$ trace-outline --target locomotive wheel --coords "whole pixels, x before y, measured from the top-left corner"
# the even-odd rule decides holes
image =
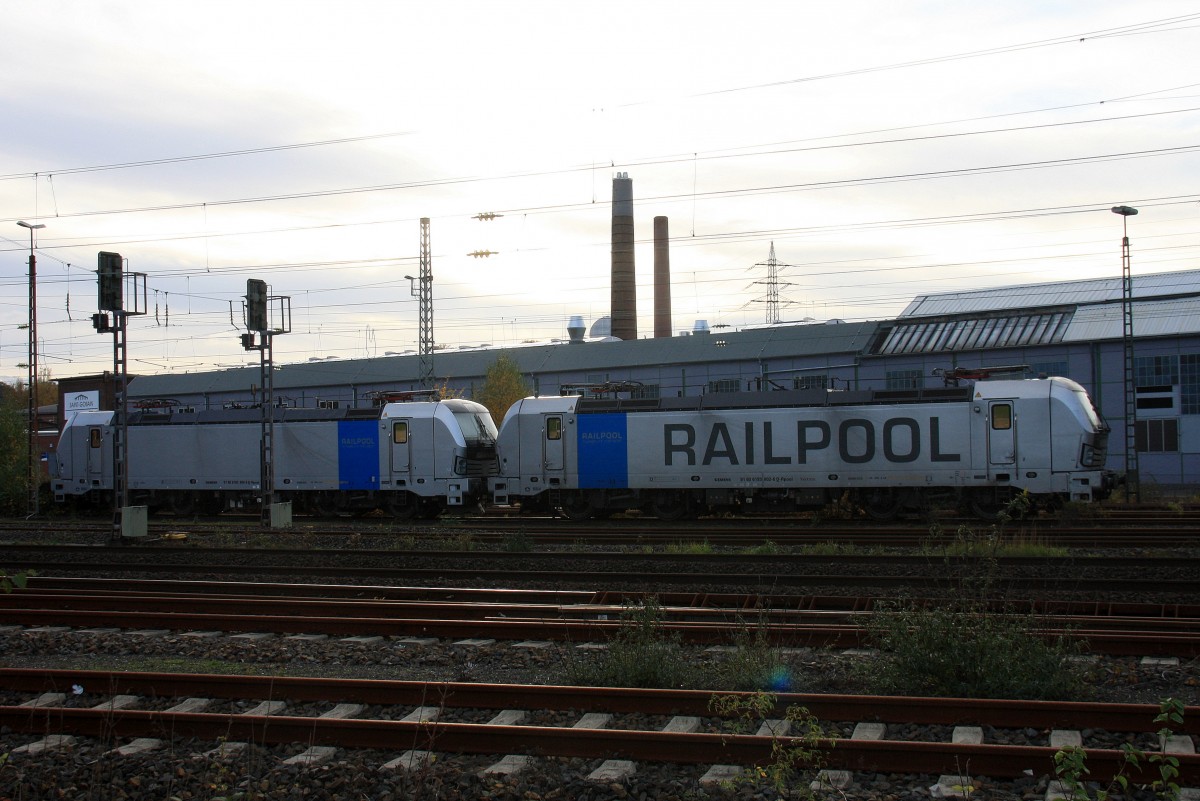
[[[695,516],[690,493],[665,490],[656,493],[651,505],[651,511],[658,519],[666,521],[676,521],[690,518]]]
[[[308,508],[313,515],[323,518],[337,517],[338,506],[336,497],[323,492],[317,493],[313,493],[307,504]]]
[[[397,492],[388,494],[383,503],[383,508],[385,512],[398,520],[410,520],[416,518],[421,509],[417,497],[407,492]]]
[[[196,499],[194,493],[186,492],[176,492],[171,495],[169,507],[173,515],[181,517],[194,514],[196,509]]]
[[[215,516],[221,513],[224,509],[224,503],[222,497],[218,494],[206,494],[196,500],[196,508],[201,515],[208,516]]]
[[[903,498],[901,493],[891,488],[872,488],[861,491],[859,503],[867,517],[877,521],[888,521],[893,520],[897,517],[902,506]]]
[[[968,501],[968,506],[971,513],[980,519],[990,522],[997,521],[1013,498],[1013,491],[1008,488],[980,488],[970,494]]]
[[[588,494],[580,492],[565,493],[561,505],[561,509],[564,516],[571,520],[582,521],[592,518],[596,511]]]
[[[446,506],[439,499],[431,498],[422,502],[419,507],[418,519],[425,520],[435,520],[440,517]]]

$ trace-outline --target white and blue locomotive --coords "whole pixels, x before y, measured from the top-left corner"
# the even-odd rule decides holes
[[[325,516],[378,509],[399,518],[433,518],[447,507],[472,506],[487,499],[486,479],[496,471],[496,428],[485,406],[463,399],[387,403],[378,407],[350,409],[275,409],[272,441],[273,489],[277,500],[294,502],[298,511]],[[127,483],[131,503],[183,514],[198,512],[214,514],[227,509],[257,507],[261,494],[261,409],[257,407],[207,410],[193,410],[166,403],[131,411],[128,422]],[[113,435],[111,410],[74,413],[64,426],[50,480],[56,500],[109,501],[113,485]]]
[[[664,519],[680,519],[723,510],[775,512],[821,507],[847,494],[871,517],[886,520],[903,510],[942,500],[958,501],[983,517],[993,517],[1016,493],[1027,492],[1033,501],[1050,505],[1068,500],[1089,502],[1106,496],[1111,480],[1104,470],[1109,430],[1081,385],[1069,379],[1058,377],[1036,380],[990,380],[966,387],[889,391],[796,390],[761,393],[722,393],[667,399],[532,397],[519,401],[507,412],[498,436],[499,474],[489,481],[496,504],[562,513],[573,520],[604,516],[634,508]]]

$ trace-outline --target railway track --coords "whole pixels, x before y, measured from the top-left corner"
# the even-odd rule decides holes
[[[490,700],[480,694],[500,685],[454,682],[328,682],[282,677],[207,677],[217,685],[194,683],[184,674],[0,670],[0,749],[14,750],[10,767],[44,786],[60,787],[64,776],[118,785],[148,775],[170,775],[182,758],[180,784],[223,775],[244,782],[348,787],[364,781],[368,798],[399,781],[411,795],[434,780],[438,764],[464,789],[461,797],[483,797],[502,780],[527,789],[578,787],[581,798],[597,785],[641,787],[644,797],[662,797],[671,788],[755,778],[761,766],[780,762],[778,746],[809,749],[810,739],[791,740],[777,727],[785,706],[807,699],[836,739],[820,741],[824,784],[945,786],[946,793],[986,781],[1007,782],[1028,769],[1050,777],[1057,748],[1079,730],[1092,779],[1119,769],[1123,755],[1114,749],[1125,735],[1149,752],[1156,747],[1153,705],[1066,705],[1046,718],[1017,711],[1008,719],[995,702],[787,694],[763,720],[732,722],[706,708],[714,693],[694,693],[686,704],[675,691],[643,691],[616,703],[607,689],[594,701],[592,688],[552,687],[547,701],[538,687],[511,684]],[[362,643],[351,647],[331,643],[327,654],[385,665],[435,651],[467,666],[513,659],[483,652],[488,636],[507,638],[496,650],[518,653],[563,632],[572,643],[608,637],[623,603],[637,592],[310,584],[78,578],[34,576],[28,590],[0,597],[0,614],[37,613],[50,628],[6,632],[12,645],[28,637],[36,654],[49,643],[93,653],[171,653],[190,637],[212,645],[188,652],[240,660],[258,650],[263,666],[307,651],[282,643],[329,634]],[[847,631],[875,602],[870,598],[695,592],[656,592],[671,624],[691,642],[714,643],[733,617],[762,618],[793,646],[836,621]],[[1076,617],[1114,643],[1136,628],[1147,639],[1117,652],[1141,655],[1177,636],[1193,641],[1198,608],[1192,603],[1084,602],[1030,603],[1039,613]],[[264,634],[264,620],[293,635],[226,648],[208,637],[219,632]],[[1115,711],[1130,706],[1135,723],[1070,716],[1084,709]],[[444,647],[404,643],[431,634],[431,625],[445,638],[471,637]],[[93,651],[89,644],[111,624],[128,628],[105,637],[116,647]],[[245,742],[253,759],[225,753],[229,742]],[[193,696],[211,699],[203,711],[178,707]],[[60,746],[72,736],[81,755],[39,749]],[[1186,782],[1197,783],[1195,758],[1185,754]],[[1194,728],[1186,729],[1177,747],[1195,746]],[[177,633],[150,646],[159,625]],[[1200,720],[1200,708],[1186,709],[1189,728]],[[355,695],[357,685],[393,695]],[[1049,711],[1050,705],[1032,704],[1017,708]],[[828,642],[855,646],[859,641],[831,638]],[[374,646],[381,633],[397,633]]]
[[[1000,592],[1028,594],[1086,593],[1095,597],[1110,597],[1115,593],[1140,594],[1188,601],[1200,594],[1200,557],[1188,553],[1159,556],[1044,556],[984,558],[947,555],[762,553],[559,552],[451,551],[368,549],[203,548],[140,546],[101,548],[93,546],[12,544],[0,554],[0,568],[12,571],[33,570],[43,574],[137,575],[274,576],[291,578],[334,578],[344,581],[502,586],[523,583],[548,586],[656,589],[688,587],[753,589],[763,592],[802,588],[810,593],[822,587],[906,590],[934,585],[949,588],[979,573],[985,564],[994,573],[987,578]]]
[[[1126,738],[1151,752],[1159,749],[1154,721],[1160,709],[1146,705],[781,694],[751,716],[722,717],[713,711],[713,692],[514,685],[402,682],[184,674],[0,669],[0,718],[15,765],[71,744],[64,736],[99,739],[112,756],[154,747],[220,755],[232,743],[289,747],[289,759],[312,767],[363,749],[372,750],[373,770],[409,769],[435,754],[487,754],[483,773],[520,772],[533,760],[565,757],[591,761],[593,781],[612,781],[602,770],[636,771],[638,763],[659,762],[704,766],[705,776],[721,782],[742,769],[788,759],[801,734],[787,729],[788,710],[804,709],[823,724],[823,734],[801,742],[819,757],[828,782],[837,779],[827,771],[927,774],[962,783],[966,764],[972,776],[1007,778],[1054,775],[1054,755],[1064,743],[1078,741],[1085,750],[1092,780],[1108,780],[1127,763],[1115,744]],[[1200,785],[1200,758],[1194,752],[1194,736],[1200,734],[1200,708],[1188,707],[1168,744],[1178,762],[1182,786]],[[727,699],[754,700],[747,694],[720,694]]]
[[[773,617],[849,615],[871,612],[881,600],[871,597],[691,592],[654,592],[426,587],[406,586],[284,583],[35,576],[28,580],[27,594],[34,592],[138,598],[185,597],[198,604],[209,598],[239,598],[252,605],[264,596],[291,600],[313,598],[341,601],[398,602],[413,610],[426,603],[447,604],[461,611],[477,610],[473,616],[502,614],[514,616],[525,607],[558,609],[560,616],[574,617],[618,613],[625,604],[653,597],[669,614],[678,607],[680,616],[699,619],[726,618],[734,614]],[[1123,601],[1023,601],[1007,599],[990,604],[997,611],[1063,616],[1087,616],[1092,618],[1173,619],[1200,618],[1200,604]]]
[[[0,625],[34,628],[69,627],[78,630],[106,629],[257,633],[354,637],[425,637],[578,643],[611,640],[619,629],[628,594],[531,592],[524,597],[512,591],[473,591],[469,598],[459,598],[456,590],[418,591],[412,588],[310,587],[305,597],[267,593],[251,584],[154,582],[138,590],[138,583],[33,579],[29,588],[0,597]],[[660,627],[686,644],[729,645],[750,628],[767,642],[780,647],[858,647],[865,643],[864,623],[878,605],[870,598],[812,600],[798,597],[706,596],[702,599],[682,594],[656,597],[664,615]],[[1125,603],[1118,605],[995,602],[995,611],[1040,614],[1044,636],[1079,641],[1096,654],[1194,657],[1200,655],[1200,608],[1193,605]],[[289,593],[287,585],[274,585],[278,593]]]
[[[204,520],[157,519],[148,526],[151,540],[182,535],[201,541],[230,536],[270,536],[283,542],[304,537],[412,538],[429,542],[466,537],[481,543],[502,543],[518,535],[535,545],[572,546],[666,545],[706,541],[717,547],[747,548],[772,543],[794,547],[834,542],[865,547],[919,547],[954,539],[960,525],[974,531],[989,531],[991,526],[975,520],[948,517],[908,523],[882,524],[863,521],[746,518],[692,521],[684,524],[630,518],[594,523],[570,523],[554,518],[497,516],[447,518],[433,523],[402,523],[375,518],[340,521],[300,518],[292,529],[263,531],[251,517]],[[1173,513],[1105,512],[1104,517],[1071,523],[1050,517],[1011,522],[1002,528],[1009,538],[1067,548],[1194,547],[1200,544],[1200,510]],[[102,542],[112,536],[109,522],[50,520],[47,525],[62,538],[76,536]],[[32,528],[24,521],[1,521],[0,535],[46,534],[46,522]],[[939,534],[930,533],[935,522]]]

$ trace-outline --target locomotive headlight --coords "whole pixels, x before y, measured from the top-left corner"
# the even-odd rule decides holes
[[[458,475],[466,475],[467,471],[467,461],[465,457],[456,455],[454,465],[454,473]]]
[[[1096,453],[1093,446],[1085,443],[1082,447],[1080,459],[1081,464],[1085,466],[1093,466],[1096,458]]]

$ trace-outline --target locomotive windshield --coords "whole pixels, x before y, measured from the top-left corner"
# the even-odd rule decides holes
[[[1107,427],[1102,421],[1097,412],[1089,395],[1081,387],[1075,391],[1080,406],[1089,420],[1097,430],[1103,430]]]
[[[1056,398],[1071,410],[1080,423],[1090,427],[1090,431],[1097,432],[1108,431],[1108,426],[1103,421],[1096,410],[1091,398],[1083,387],[1070,379],[1057,377],[1053,379],[1052,396]]]
[[[489,417],[484,417],[469,411],[455,411],[454,416],[460,427],[468,444],[490,444],[495,442],[497,435],[497,431],[494,424]]]

